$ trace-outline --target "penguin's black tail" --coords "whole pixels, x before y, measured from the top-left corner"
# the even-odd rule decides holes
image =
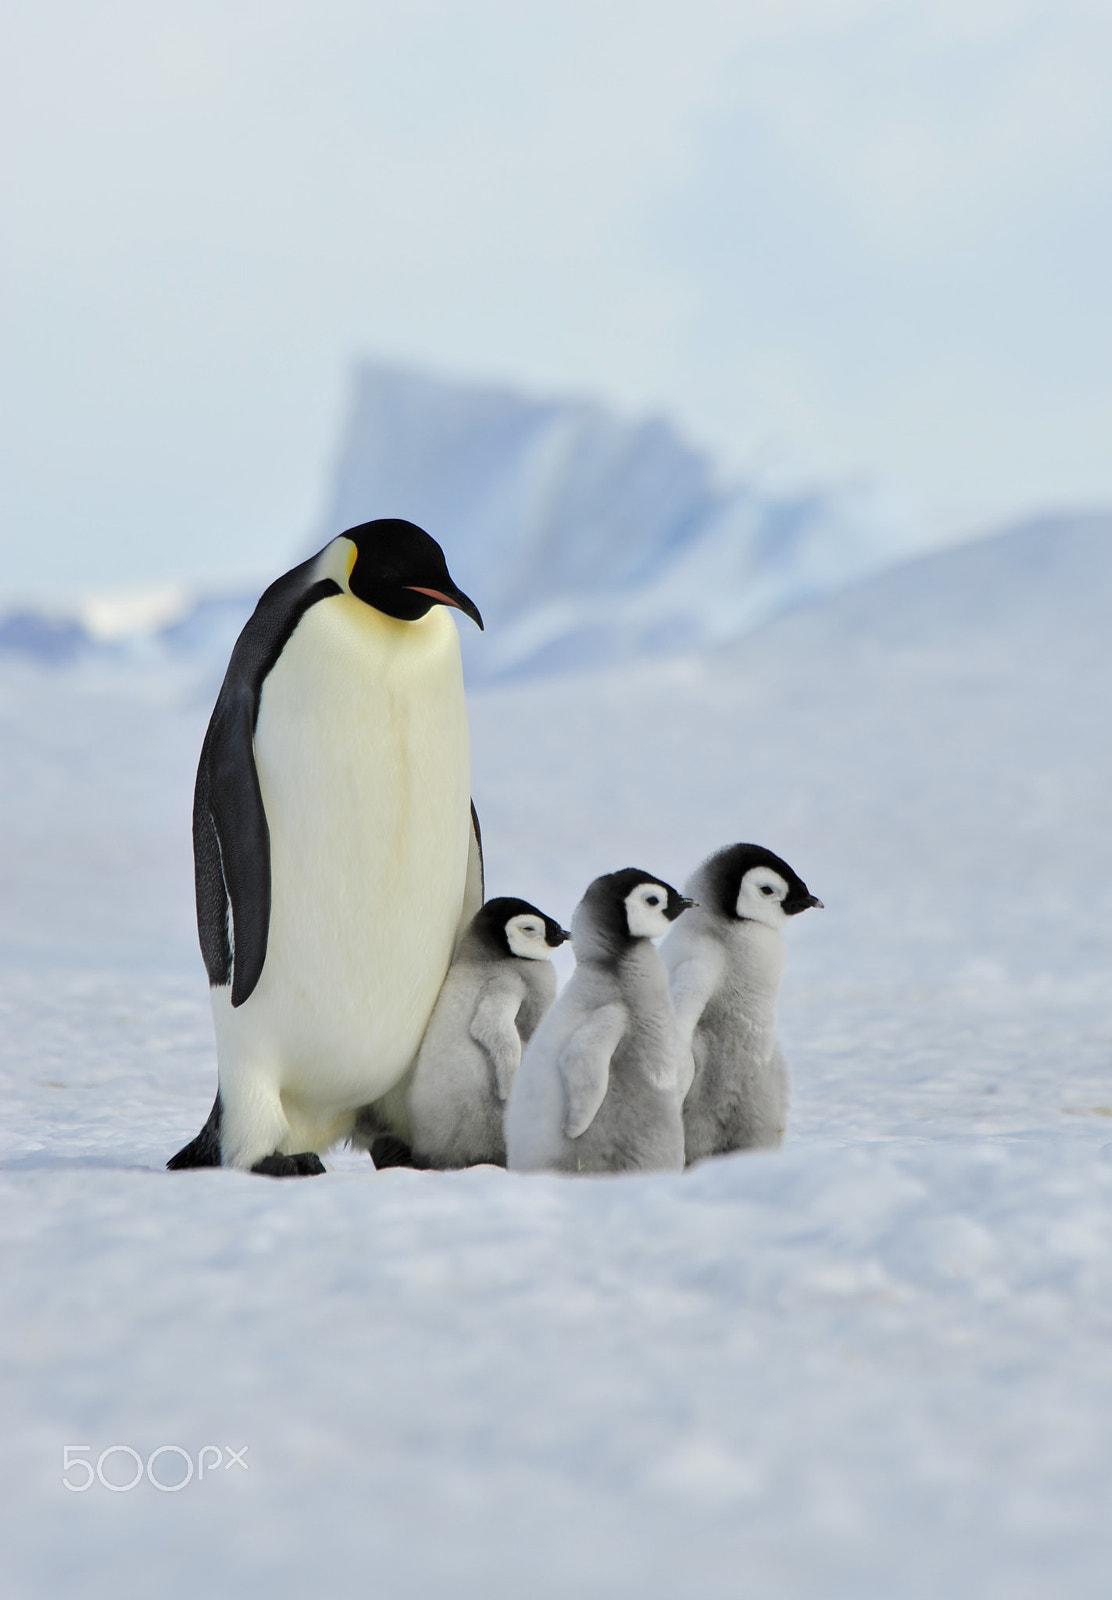
[[[167,1170],[181,1170],[205,1167],[218,1167],[222,1166],[220,1135],[222,1108],[220,1096],[218,1092],[208,1119],[197,1136],[171,1158],[166,1164]]]

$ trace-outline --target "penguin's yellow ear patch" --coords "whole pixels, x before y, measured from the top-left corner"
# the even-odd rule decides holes
[[[317,580],[330,579],[342,589],[349,589],[349,580],[358,555],[358,548],[354,542],[341,534],[330,541],[321,552],[313,574]]]

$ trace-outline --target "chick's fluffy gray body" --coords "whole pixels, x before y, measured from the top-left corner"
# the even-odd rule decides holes
[[[649,939],[638,939],[616,954],[603,946],[581,905],[571,927],[578,965],[566,988],[543,1019],[524,1057],[506,1112],[507,1164],[518,1170],[550,1170],[591,1173],[639,1170],[681,1170],[684,1163],[684,1137],[678,1085],[680,1050],[664,966]]]
[[[822,904],[788,863],[761,845],[738,843],[721,849],[701,865],[685,887],[695,906],[664,942],[661,953],[666,965],[684,1059],[681,1082],[687,1163],[736,1150],[777,1148],[782,1141],[789,1104],[789,1074],[776,1038],[776,1007],[786,954],[781,930],[799,913]]]
[[[522,1050],[555,997],[556,981],[551,962],[491,953],[489,941],[469,926],[462,938],[416,1058],[406,1098],[413,1152],[425,1164],[439,1168],[460,1168],[481,1163],[506,1164],[503,1128],[504,1106],[520,1062]]]
[[[782,935],[775,929],[750,921],[729,922],[697,908],[668,937],[662,955],[672,974],[674,997],[684,1043],[689,1041],[691,1081],[682,1105],[687,1164],[709,1156],[744,1149],[778,1148],[783,1139],[790,1098],[789,1072],[776,1038],[776,1004],[785,955]],[[698,972],[705,999],[693,1026],[684,1002]],[[697,899],[698,880],[687,886]]]

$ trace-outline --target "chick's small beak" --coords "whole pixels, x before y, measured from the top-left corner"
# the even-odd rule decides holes
[[[809,898],[808,904],[810,908],[825,909],[824,904],[819,898],[812,895]]]
[[[429,597],[441,604],[460,610],[470,617],[483,632],[484,626],[480,612],[472,600],[461,591],[456,591],[452,594],[421,585],[405,585],[411,590]]]

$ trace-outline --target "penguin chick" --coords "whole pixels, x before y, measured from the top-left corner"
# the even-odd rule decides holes
[[[687,1163],[734,1150],[778,1147],[783,1137],[789,1100],[789,1074],[776,1038],[776,1004],[784,963],[783,928],[794,915],[822,904],[787,863],[764,847],[740,842],[720,850],[703,863],[684,886],[697,907],[664,941],[660,954],[666,966],[684,1058],[681,1086]]]
[[[573,915],[571,938],[578,964],[569,982],[541,1023],[526,1049],[505,1113],[507,1165],[513,1170],[587,1172],[681,1170],[684,1163],[683,1127],[678,1082],[681,1054],[663,963],[651,940],[662,935],[691,902],[649,873],[631,868],[597,878],[590,886]]]
[[[485,1162],[505,1166],[503,1109],[519,1065],[523,1048],[556,994],[556,980],[550,956],[570,935],[535,906],[516,898],[500,897],[485,903],[464,930],[413,1067],[406,1097],[415,1166],[454,1169]]]

